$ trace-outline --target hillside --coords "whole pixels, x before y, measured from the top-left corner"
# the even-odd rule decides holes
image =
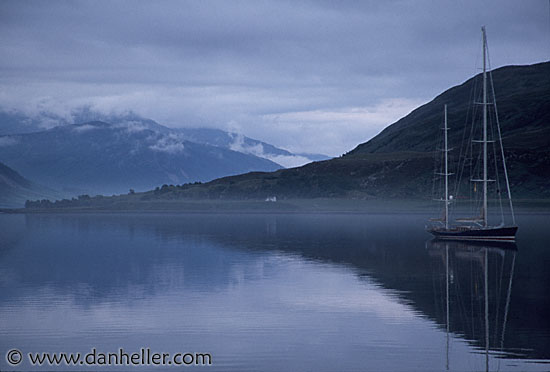
[[[164,183],[173,184],[211,180],[219,177],[259,170],[269,171],[280,169],[279,165],[266,159],[220,147],[187,141],[184,137],[171,132],[165,133],[152,130],[138,123],[112,124],[101,122],[89,122],[84,124],[59,126],[45,131],[18,135],[0,136],[0,159],[5,163],[43,185],[60,190],[69,195],[76,195],[86,193],[126,193],[131,188],[138,190],[147,190]]]
[[[443,105],[448,104],[449,115],[450,137],[450,147],[460,148],[465,128],[469,130],[468,108],[479,87],[480,74],[460,85],[449,89],[430,102],[420,107],[387,128],[374,138],[339,158],[310,164],[297,168],[281,170],[270,173],[253,173],[215,180],[204,185],[188,185],[174,189],[162,197],[185,198],[260,198],[272,195],[284,198],[342,197],[365,198],[431,198],[434,161],[434,152],[441,137],[441,124],[443,120]],[[550,198],[550,124],[550,62],[526,66],[507,66],[492,72],[498,103],[499,114],[513,195],[520,198]],[[458,149],[452,156],[452,161],[456,161]]]
[[[322,154],[294,153],[277,147],[262,141],[254,139],[232,132],[228,132],[217,129],[207,128],[179,128],[173,130],[178,133],[182,134],[186,140],[229,149],[247,154],[249,154],[270,160],[286,168],[305,164],[312,161],[329,160],[328,156]]]
[[[51,190],[47,189],[32,182],[23,177],[19,173],[2,163],[0,163],[0,207],[4,208],[11,207],[22,207],[27,199],[57,198],[61,195]]]
[[[492,72],[497,101],[499,118],[503,134],[503,143],[507,149],[544,149],[548,146],[550,138],[550,62],[525,66],[508,66],[497,69]],[[381,133],[365,143],[361,144],[351,151],[348,155],[405,151],[429,152],[435,150],[439,136],[438,130],[443,120],[442,116],[444,103],[448,105],[448,117],[449,127],[454,130],[449,131],[450,147],[460,147],[464,128],[473,97],[477,101],[481,101],[481,73],[460,85],[447,90],[430,102],[418,108],[400,120],[384,129]]]
[[[427,199],[431,198],[434,163],[434,151],[441,136],[442,110],[445,103],[449,105],[450,128],[458,128],[450,133],[451,147],[461,145],[465,125],[468,121],[467,108],[472,98],[472,86],[477,83],[473,78],[458,86],[453,87],[384,130],[377,136],[341,157],[329,160],[311,163],[301,167],[270,172],[255,172],[222,178],[203,184],[187,184],[163,187],[153,191],[134,195],[128,203],[193,199],[264,199],[269,196],[275,196],[279,199],[292,198],[406,198]],[[494,71],[493,75],[512,191],[514,198],[550,198],[550,130],[550,62],[527,66],[509,66]]]
[[[56,127],[93,122],[103,122],[115,125],[128,127],[134,130],[147,129],[165,135],[176,137],[191,142],[219,147],[263,158],[274,162],[284,167],[292,167],[302,165],[313,161],[326,160],[330,157],[321,154],[295,153],[277,147],[268,143],[236,133],[210,128],[193,128],[185,127],[170,128],[160,124],[151,119],[145,118],[132,112],[121,114],[104,114],[93,110],[85,106],[73,110],[67,117],[46,111],[31,115],[15,110],[0,108],[0,135],[15,135],[38,132]],[[0,137],[0,147],[2,142]]]

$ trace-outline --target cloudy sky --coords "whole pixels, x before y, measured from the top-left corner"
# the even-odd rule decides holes
[[[338,155],[369,139],[385,127],[448,88],[462,82],[474,74],[480,66],[481,48],[480,25],[487,25],[492,67],[514,64],[529,64],[548,60],[550,56],[550,4],[548,0],[448,1],[195,1],[0,1],[0,107],[6,110],[20,110],[30,114],[47,111],[64,116],[76,107],[87,105],[106,113],[120,113],[130,110],[171,127],[213,127],[232,130],[292,150]]]

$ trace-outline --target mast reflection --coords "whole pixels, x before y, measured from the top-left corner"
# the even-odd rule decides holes
[[[434,294],[437,300],[445,303],[446,353],[446,370],[450,370],[449,350],[451,332],[460,335],[464,335],[466,339],[474,343],[478,349],[483,350],[485,357],[485,372],[490,370],[490,354],[501,355],[506,353],[504,344],[506,327],[509,311],[517,250],[517,245],[512,242],[470,242],[434,239],[425,243],[428,254],[437,261],[434,266]],[[500,310],[502,305],[504,284],[506,287],[504,297],[504,310],[502,316]],[[441,265],[445,268],[444,274],[441,273]],[[444,293],[441,283],[445,280]],[[439,285],[435,285],[439,281]]]

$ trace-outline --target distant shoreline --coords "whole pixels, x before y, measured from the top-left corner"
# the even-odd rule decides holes
[[[119,203],[106,206],[93,206],[38,208],[0,208],[0,213],[7,214],[57,214],[80,213],[103,213],[107,214],[126,213],[163,213],[218,214],[373,214],[397,214],[408,213],[421,214],[434,213],[438,206],[429,200],[362,199],[324,199],[291,199],[274,202],[258,200],[174,200],[132,203]],[[537,199],[517,200],[514,204],[517,214],[550,213],[550,199]]]

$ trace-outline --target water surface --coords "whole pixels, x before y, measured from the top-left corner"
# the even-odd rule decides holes
[[[89,352],[92,348],[111,353],[122,347],[131,353],[145,346],[160,352],[210,352],[213,365],[186,369],[253,371],[397,371],[550,370],[550,284],[548,243],[550,234],[545,225],[549,215],[521,214],[517,250],[486,246],[433,243],[423,229],[427,216],[382,214],[372,215],[274,215],[152,214],[140,215],[84,214],[80,215],[0,215],[0,353],[16,348],[24,352]],[[49,370],[53,367],[34,367],[26,362],[12,368],[2,356],[0,370]],[[147,370],[151,367],[123,367],[122,370]],[[72,366],[67,369],[99,369]],[[183,367],[160,367],[162,371]],[[485,271],[487,275],[487,297],[485,290]],[[114,366],[98,370],[117,370]]]

